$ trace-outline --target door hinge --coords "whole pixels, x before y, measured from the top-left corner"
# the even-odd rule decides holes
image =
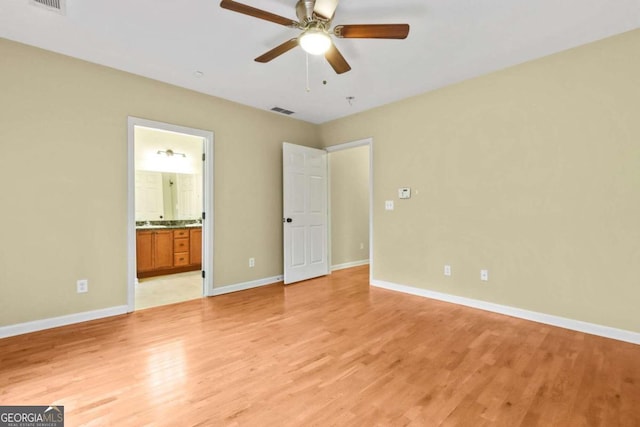
[[[206,271],[202,270],[202,277],[204,280],[205,276],[205,272]]]
[[[202,153],[202,160],[204,163],[205,159],[205,153]]]
[[[202,218],[204,221],[206,214],[205,216],[205,212],[202,212]]]

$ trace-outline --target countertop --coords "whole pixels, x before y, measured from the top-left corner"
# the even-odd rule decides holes
[[[136,226],[136,230],[152,230],[173,229],[192,229],[201,228],[203,224],[190,224],[188,225],[148,225]]]

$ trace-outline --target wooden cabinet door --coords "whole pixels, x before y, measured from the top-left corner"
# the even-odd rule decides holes
[[[202,229],[201,228],[197,229],[190,229],[190,264],[193,265],[201,264],[202,252]]]
[[[165,268],[169,268],[173,266],[173,242],[173,234],[172,230],[159,230],[154,232],[154,269]]]
[[[136,255],[137,271],[142,272],[151,270],[154,268],[153,261],[153,233],[150,231],[136,231]]]

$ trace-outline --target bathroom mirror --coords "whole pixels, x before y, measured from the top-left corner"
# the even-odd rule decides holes
[[[135,221],[174,220],[193,220],[200,219],[203,205],[202,198],[202,180],[201,175],[193,174],[147,171],[137,170],[135,180]]]

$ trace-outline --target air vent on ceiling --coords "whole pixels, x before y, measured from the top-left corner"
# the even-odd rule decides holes
[[[56,12],[65,16],[66,12],[66,0],[29,0],[30,4],[44,8],[48,10]]]
[[[274,107],[270,110],[273,111],[278,112],[283,114],[288,115],[294,114],[294,112],[289,110],[278,107]]]

